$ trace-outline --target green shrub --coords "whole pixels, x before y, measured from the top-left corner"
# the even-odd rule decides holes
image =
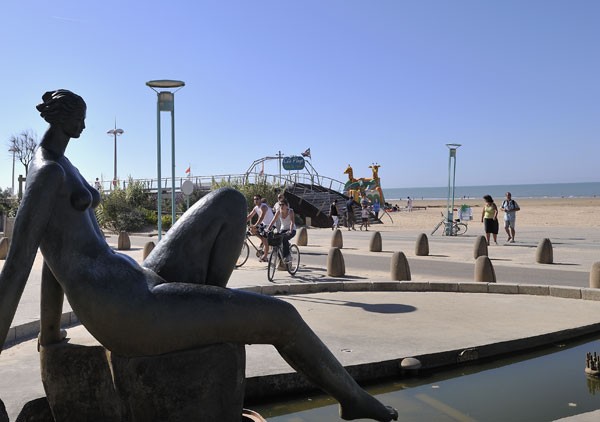
[[[162,230],[169,230],[172,225],[172,216],[170,215],[162,215],[161,219],[162,225]]]

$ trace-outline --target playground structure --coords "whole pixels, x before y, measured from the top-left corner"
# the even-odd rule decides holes
[[[381,182],[378,173],[380,166],[377,162],[368,167],[372,170],[372,178],[354,178],[353,169],[349,163],[344,173],[348,175],[348,180],[344,187],[344,194],[349,197],[352,197],[356,202],[360,202],[360,195],[364,192],[369,200],[373,203],[378,202],[383,209],[385,202],[384,195],[381,186]]]

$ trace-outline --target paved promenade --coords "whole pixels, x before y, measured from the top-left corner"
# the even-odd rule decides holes
[[[267,294],[292,293],[281,297],[293,304],[343,364],[361,367],[365,372],[381,370],[381,362],[400,361],[403,357],[417,356],[428,367],[450,364],[462,350],[475,349],[479,357],[489,356],[600,329],[600,292],[588,288],[590,267],[597,260],[600,234],[553,229],[550,234],[535,230],[519,232],[521,240],[517,244],[490,246],[489,253],[498,278],[498,284],[473,283],[473,246],[477,233],[455,238],[429,236],[430,254],[427,258],[413,255],[418,232],[386,231],[386,227],[374,226],[383,236],[383,252],[375,253],[368,250],[371,233],[343,231],[346,277],[335,278],[326,275],[326,263],[332,232],[324,229],[308,230],[309,244],[302,248],[301,269],[293,280],[287,273],[278,272],[273,283],[267,282],[265,266],[252,257],[242,268],[234,271],[228,287],[249,289]],[[0,355],[0,395],[13,421],[25,402],[44,395],[39,376],[39,364],[34,340],[23,340],[34,333],[39,315],[39,292],[41,261],[39,255],[14,321],[14,344]],[[292,371],[271,346],[247,346],[247,375],[250,389],[261,377],[288,373]],[[401,283],[389,282],[389,269],[392,252],[403,251],[408,258],[413,282]],[[535,264],[536,246],[543,237],[551,238],[554,246],[554,265]],[[132,236],[132,249],[127,254],[141,261],[142,246],[151,239],[144,236]],[[81,326],[67,330],[72,341],[87,343],[94,341]],[[577,415],[572,421],[583,422],[591,415]],[[106,239],[112,246],[116,246],[116,236]],[[64,313],[69,314],[69,305],[65,302]]]

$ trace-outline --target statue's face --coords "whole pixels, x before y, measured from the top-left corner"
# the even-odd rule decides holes
[[[79,138],[79,137],[85,128],[85,121],[86,115],[85,110],[83,112],[74,114],[75,115],[71,116],[64,121],[63,126],[65,132],[69,137],[74,138]]]

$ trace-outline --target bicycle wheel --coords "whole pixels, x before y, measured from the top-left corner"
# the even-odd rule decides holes
[[[241,251],[235,265],[236,268],[240,267],[245,264],[249,256],[249,246],[245,240],[242,245]]]
[[[456,230],[455,235],[461,235],[465,234],[468,228],[468,226],[464,223],[457,223],[455,226]]]
[[[276,269],[277,269],[278,261],[279,258],[278,247],[273,247],[270,256],[268,260],[267,275],[269,281],[273,281]]]
[[[291,261],[287,263],[287,270],[290,275],[295,275],[298,270],[300,262],[300,253],[299,249],[296,244],[291,244],[290,247],[290,253]]]
[[[440,221],[434,228],[431,233],[431,235],[433,235],[443,223],[443,221]]]

